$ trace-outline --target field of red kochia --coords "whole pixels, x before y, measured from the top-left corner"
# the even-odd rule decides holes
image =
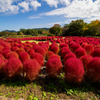
[[[67,82],[72,83],[76,83],[74,84],[80,83],[83,81],[88,80],[91,82],[96,82],[100,81],[100,39],[96,38],[88,37],[81,37],[73,36],[75,37],[70,36],[66,37],[58,36],[53,36],[51,37],[37,37],[17,38],[12,38],[0,39],[0,72],[1,76],[0,77],[6,77],[10,79],[17,76],[19,77],[22,75],[27,80],[33,81],[33,80],[37,79],[41,73],[41,70],[44,65],[46,65],[46,70],[47,76],[52,77],[58,77],[63,71],[65,74],[65,78]],[[38,43],[36,42],[32,42],[32,40],[39,41]],[[22,42],[22,41],[26,41],[27,42]],[[45,60],[47,61],[45,64]],[[31,40],[31,42],[28,41]]]

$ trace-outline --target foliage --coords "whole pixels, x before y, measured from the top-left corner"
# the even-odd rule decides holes
[[[83,34],[83,28],[85,27],[85,23],[81,18],[80,20],[72,21],[69,25],[69,31],[71,36],[82,36]]]
[[[87,31],[88,35],[92,35],[92,36],[96,35],[100,35],[100,21],[98,20],[94,20],[96,21],[92,21],[89,25],[88,23],[88,27]]]
[[[49,29],[49,31],[51,34],[55,34],[57,37],[57,35],[61,35],[62,32],[61,25],[57,24],[53,24],[55,25]]]

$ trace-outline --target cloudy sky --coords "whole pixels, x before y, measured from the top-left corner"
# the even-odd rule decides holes
[[[17,32],[20,28],[24,28],[26,29],[31,28],[35,28],[52,27],[55,23],[58,24],[59,24],[63,26],[64,24],[68,24],[73,20],[79,19],[83,19],[84,21],[88,23],[92,21],[97,19],[100,20],[100,0],[0,0],[0,31],[7,29],[12,30],[16,30]]]

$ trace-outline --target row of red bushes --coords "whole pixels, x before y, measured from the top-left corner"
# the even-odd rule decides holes
[[[22,73],[26,73],[26,78],[31,81],[37,78],[37,77],[41,71],[41,68],[44,64],[44,59],[46,59],[48,60],[46,64],[46,70],[49,76],[55,77],[59,75],[62,71],[63,65],[61,64],[64,64],[64,69],[66,80],[69,82],[79,83],[85,79],[85,77],[92,81],[92,82],[96,82],[100,80],[100,44],[99,46],[100,39],[90,38],[80,37],[82,38],[76,37],[67,37],[66,39],[58,38],[60,41],[60,45],[59,45],[55,42],[58,42],[54,40],[51,45],[49,45],[49,41],[45,42],[46,43],[40,42],[37,44],[34,42],[31,43],[29,42],[22,43],[20,40],[16,41],[13,39],[4,40],[0,40],[0,65],[0,71],[1,73],[5,73],[6,76],[11,77],[18,75]],[[62,58],[63,62],[61,62],[61,58]],[[61,56],[61,57],[58,55],[59,53]],[[95,43],[93,42],[96,41]]]

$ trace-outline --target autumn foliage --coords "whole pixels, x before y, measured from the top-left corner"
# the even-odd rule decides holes
[[[84,78],[84,73],[85,73],[82,61],[80,59],[76,58],[68,58],[70,59],[66,60],[64,69],[66,78],[67,81],[71,83],[80,83]]]
[[[25,61],[23,65],[23,70],[25,74],[26,72],[26,79],[31,80],[29,81],[35,80],[38,76],[40,72],[41,68],[41,67],[37,61],[38,60],[33,59],[29,59]]]

